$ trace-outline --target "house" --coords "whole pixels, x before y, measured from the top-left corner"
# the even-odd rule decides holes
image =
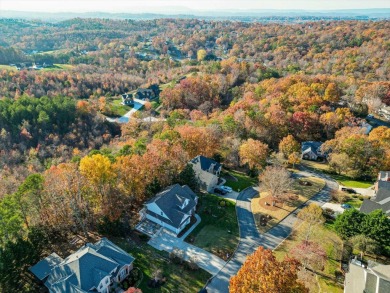
[[[217,184],[218,186],[219,176],[222,168],[221,164],[213,160],[203,156],[199,155],[193,159],[189,163],[191,164],[196,175],[197,176],[200,188],[209,192],[212,192]]]
[[[380,115],[384,117],[385,118],[390,121],[390,106],[387,106],[383,107],[378,111]]]
[[[198,196],[186,185],[182,186],[177,184],[170,186],[145,203],[145,207],[140,211],[141,221],[145,219],[158,224],[163,227],[168,229],[176,234],[178,234],[184,229],[186,225],[190,223],[191,217],[195,212],[198,200]]]
[[[375,210],[381,210],[388,216],[390,216],[390,171],[381,171],[378,175],[378,180],[375,184],[375,196],[370,199],[365,199],[362,204],[360,211],[367,214]]]
[[[134,258],[106,238],[103,238],[94,244],[88,243],[83,246],[76,252],[63,259],[55,253],[53,253],[33,266],[29,269],[33,275],[47,287],[50,293],[72,293],[95,292],[101,292],[108,293],[110,289],[110,285],[116,282],[120,282],[125,279],[133,268],[133,264]]]
[[[159,96],[160,90],[159,86],[156,84],[154,84],[145,89],[141,88],[139,88],[135,94],[135,98],[142,100],[147,100],[145,99],[151,100],[156,98]]]
[[[301,153],[302,159],[307,160],[320,161],[325,160],[326,156],[321,150],[322,142],[311,141],[307,141],[302,143],[301,148]]]
[[[122,94],[122,104],[125,105],[132,106],[134,105],[134,101],[133,96],[132,94]]]
[[[345,276],[344,293],[385,293],[390,292],[390,265],[384,265],[372,262],[369,262],[369,266],[363,266],[360,262],[356,260],[352,260],[349,266],[349,270]]]

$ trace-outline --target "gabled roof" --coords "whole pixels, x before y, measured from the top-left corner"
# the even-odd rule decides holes
[[[198,156],[191,160],[191,163],[195,164],[200,166],[201,170],[209,172],[211,166],[213,165],[212,171],[218,171],[221,167],[222,165],[214,160],[203,156],[201,155]]]
[[[45,258],[29,269],[38,279],[42,281],[44,279],[49,275],[53,267],[54,267],[63,261],[63,259],[55,253],[52,253],[52,254]]]
[[[390,201],[384,204],[380,204],[374,201],[369,199],[365,199],[363,202],[361,207],[360,208],[360,212],[367,214],[368,214],[376,210],[381,210],[388,216],[390,216]]]
[[[187,185],[181,186],[178,184],[170,186],[158,194],[147,202],[146,207],[148,204],[155,203],[161,210],[165,216],[157,214],[147,209],[146,213],[165,222],[170,225],[176,228],[180,227],[180,225],[185,217],[187,217],[189,212],[196,206],[196,200],[197,196]],[[183,207],[184,202],[187,201],[189,202]]]
[[[107,239],[103,238],[95,244],[88,243],[72,254],[60,262],[56,261],[54,266],[52,266],[45,284],[51,292],[73,292],[77,293],[82,292],[87,292],[93,288],[97,288],[100,282],[104,277],[113,275],[112,273],[116,274],[118,270],[126,264],[131,264],[135,259]],[[39,268],[42,267],[42,261],[30,269],[38,278],[41,276]]]
[[[308,149],[311,149],[313,152],[318,153],[319,150],[323,143],[322,142],[312,141],[306,141],[301,144],[301,151],[304,152]]]
[[[375,199],[376,202],[380,202],[389,198],[390,198],[390,181],[378,181],[378,190],[376,194]]]

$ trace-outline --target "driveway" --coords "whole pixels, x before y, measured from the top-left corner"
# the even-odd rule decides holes
[[[310,177],[314,176],[319,177],[325,180],[326,186],[306,203],[288,216],[277,225],[264,234],[260,235],[257,230],[251,210],[250,200],[259,192],[252,187],[244,190],[240,193],[237,199],[236,210],[239,224],[240,234],[240,242],[236,251],[231,259],[206,285],[208,292],[215,293],[223,293],[228,292],[229,281],[231,276],[235,275],[244,262],[247,255],[253,253],[259,245],[269,249],[275,249],[285,238],[289,236],[297,219],[296,215],[302,208],[311,203],[315,203],[321,206],[330,200],[330,191],[334,189],[338,190],[338,184],[332,179],[322,174],[317,174],[304,170],[296,174],[303,177]]]
[[[112,122],[125,123],[129,122],[130,116],[131,118],[133,114],[143,107],[146,102],[146,101],[141,100],[137,99],[134,99],[134,106],[132,109],[122,116],[118,118],[112,118],[106,117],[107,121]]]
[[[158,236],[154,237],[149,240],[148,244],[155,248],[159,250],[163,250],[169,252],[176,248],[181,249],[184,253],[184,259],[187,260],[193,258],[197,265],[208,272],[213,275],[217,274],[225,264],[226,262],[213,254],[191,244],[184,242],[184,237],[178,238],[165,229],[162,229]]]
[[[161,251],[162,250],[169,252],[176,248],[181,249],[184,253],[184,259],[187,260],[193,258],[199,267],[207,271],[211,274],[214,275],[224,266],[226,262],[213,254],[202,249],[185,242],[184,240],[193,230],[196,226],[200,223],[201,219],[199,215],[195,214],[197,221],[188,231],[179,238],[171,232],[165,229],[161,229],[159,233],[149,240],[148,244],[157,249]]]

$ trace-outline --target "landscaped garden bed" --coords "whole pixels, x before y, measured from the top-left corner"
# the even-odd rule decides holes
[[[206,250],[226,260],[232,255],[238,244],[239,238],[239,234],[238,225],[235,208],[235,203],[227,200],[221,200],[221,198],[217,196],[209,194],[204,194],[199,200],[199,206],[197,212],[201,218],[201,221],[198,225],[185,240],[186,241],[196,246]]]
[[[252,199],[251,204],[252,213],[253,213],[258,230],[263,233],[267,231],[273,227],[286,217],[298,207],[308,200],[322,189],[325,185],[324,180],[317,178],[311,177],[309,178],[295,180],[291,193],[287,194],[285,202],[277,201],[268,194],[268,192],[261,192],[259,196]]]

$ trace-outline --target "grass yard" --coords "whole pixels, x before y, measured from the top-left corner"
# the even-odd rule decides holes
[[[356,180],[344,175],[339,175],[331,173],[327,164],[313,161],[304,160],[303,159],[301,163],[302,165],[327,174],[342,185],[347,186],[345,187],[360,188],[368,188],[372,186],[373,182],[370,181]]]
[[[343,203],[349,204],[356,209],[358,209],[359,210],[363,202],[364,198],[369,198],[359,195],[361,196],[354,195],[356,196],[349,196],[348,199]]]
[[[321,288],[321,292],[343,293],[343,287],[335,281],[336,272],[340,272],[342,250],[343,242],[335,232],[326,228],[323,226],[319,226],[314,229],[310,239],[320,244],[326,252],[328,258],[325,264],[324,269],[321,273],[328,277],[328,278],[318,275],[318,281]],[[300,243],[304,239],[305,225],[298,222],[290,236],[273,252],[279,260],[283,259],[288,254],[291,249]],[[318,285],[314,287],[318,290]]]
[[[132,109],[132,107],[131,106],[123,105],[121,104],[122,100],[120,99],[113,99],[107,101],[107,110],[104,114],[107,116],[112,117],[120,117],[122,116]]]
[[[201,269],[194,271],[189,270],[184,265],[175,264],[170,261],[166,252],[161,252],[146,244],[143,244],[140,248],[125,241],[125,239],[118,238],[112,240],[120,247],[131,254],[135,259],[134,267],[139,268],[143,273],[143,278],[139,288],[144,292],[191,292],[198,292],[204,285],[211,276],[209,273]],[[151,279],[154,272],[159,269],[162,270],[162,274],[167,277],[167,281],[162,287],[155,289],[147,287],[147,282]]]
[[[255,220],[258,230],[262,233],[264,233],[273,227],[286,217],[298,207],[308,200],[326,185],[323,179],[312,177],[308,178],[304,178],[304,181],[307,181],[311,183],[311,186],[304,186],[299,184],[299,180],[295,180],[292,193],[298,195],[298,199],[285,202],[283,205],[278,203],[276,206],[267,206],[265,203],[271,204],[271,202],[268,198],[268,192],[261,192],[260,195],[252,199],[251,204],[252,214],[253,212]],[[260,224],[262,216],[270,216],[273,218],[269,220],[265,226]]]
[[[7,65],[0,65],[0,70],[6,69],[5,70],[17,71],[16,67]]]
[[[227,172],[222,172],[222,178],[223,176],[226,180],[226,181],[225,185],[230,187],[234,190],[237,191],[241,191],[246,188],[254,185],[257,184],[257,178],[253,178],[249,176],[244,173],[237,171],[231,171]],[[233,179],[235,178],[236,180]]]
[[[231,256],[238,245],[239,235],[238,225],[235,208],[235,203],[210,194],[206,194],[199,199],[200,205],[197,212],[201,218],[201,222],[185,240],[196,246],[206,250],[226,260],[227,259],[226,255]],[[222,201],[224,202],[224,206],[219,206]]]

